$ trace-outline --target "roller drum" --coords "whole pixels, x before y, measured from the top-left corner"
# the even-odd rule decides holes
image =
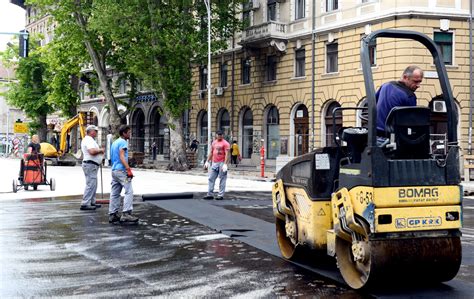
[[[389,240],[371,241],[372,273],[376,278],[380,276],[386,276],[398,279],[413,281],[428,282],[438,282],[449,281],[455,277],[461,265],[462,251],[460,237],[434,237],[432,238],[416,238]]]
[[[456,236],[447,236],[445,237],[427,237],[372,240],[368,241],[368,259],[363,263],[354,261],[354,256],[350,242],[338,238],[336,242],[336,249],[339,269],[345,281],[354,289],[358,289],[377,284],[397,283],[416,284],[437,283],[454,279],[460,267],[462,257],[460,237]]]

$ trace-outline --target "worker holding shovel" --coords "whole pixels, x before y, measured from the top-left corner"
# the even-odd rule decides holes
[[[89,125],[86,129],[86,135],[81,143],[81,149],[83,153],[83,157],[82,168],[85,176],[86,182],[83,198],[81,205],[80,210],[94,210],[101,207],[101,205],[96,203],[97,179],[97,175],[100,163],[102,162],[102,156],[104,153],[104,149],[99,147],[98,143],[94,139],[97,135],[98,128],[94,125]]]

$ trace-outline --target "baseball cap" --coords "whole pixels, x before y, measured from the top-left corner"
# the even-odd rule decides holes
[[[86,127],[86,132],[90,132],[88,131],[93,130],[98,131],[98,127],[94,125],[90,125]]]
[[[216,135],[223,135],[223,134],[222,130],[217,130]]]

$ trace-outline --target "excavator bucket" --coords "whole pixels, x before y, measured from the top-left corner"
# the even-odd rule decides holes
[[[40,143],[41,147],[41,153],[44,154],[45,157],[54,158],[58,157],[58,153],[56,148],[52,145],[50,143],[42,142],[44,143]]]

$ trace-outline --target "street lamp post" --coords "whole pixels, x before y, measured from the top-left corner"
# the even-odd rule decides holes
[[[6,151],[5,156],[8,156],[9,154],[10,149],[9,136],[10,135],[9,132],[10,128],[9,124],[10,120],[10,109],[8,109],[7,112],[7,116],[6,133]]]
[[[469,10],[470,11],[468,20],[469,24],[469,80],[469,118],[468,141],[468,153],[472,155],[472,129],[473,131],[472,125],[473,119],[472,115],[473,111],[473,99],[474,95],[473,78],[473,28],[472,24],[473,12],[473,0],[470,1]]]
[[[208,155],[210,154],[211,150],[212,141],[211,138],[211,127],[212,129],[211,122],[211,90],[212,92],[211,83],[211,9],[210,5],[211,5],[210,0],[204,0],[206,7],[207,11],[207,15],[208,21],[207,20],[208,30],[208,57],[207,76],[207,80],[208,102],[208,111],[207,115],[208,119],[208,137]]]

